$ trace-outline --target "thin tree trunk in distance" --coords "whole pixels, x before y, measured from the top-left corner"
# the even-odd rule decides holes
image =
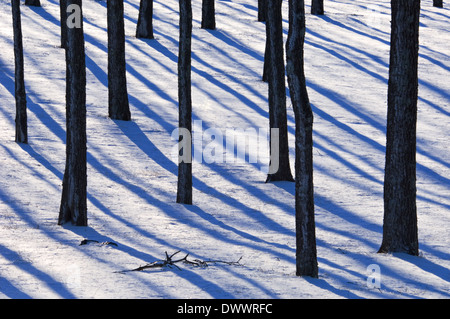
[[[66,48],[67,46],[67,0],[60,0],[60,14],[61,42],[61,48]]]
[[[436,7],[443,8],[443,0],[433,0],[433,6]]]
[[[384,188],[384,206],[383,239],[379,252],[385,253],[400,252],[418,256],[418,241],[416,195],[416,131],[418,87],[418,64],[420,0],[391,0],[391,39],[389,72],[386,158]]]
[[[191,0],[179,0],[180,20],[180,35],[179,44],[178,67],[178,88],[179,110],[179,128],[188,131],[190,138],[192,131],[192,125],[191,121],[192,113],[191,84],[191,47],[192,25],[192,13]],[[192,145],[191,138],[187,142],[185,134],[182,138],[180,134],[180,139],[184,138],[183,142],[184,146],[182,149],[183,154],[179,154],[180,158],[186,159],[178,163],[177,203],[188,204],[192,204],[192,154],[191,149]],[[183,152],[188,152],[188,156]]]
[[[25,0],[25,5],[34,6],[41,7],[41,5],[40,0]]]
[[[267,36],[266,37],[265,49],[264,54],[263,70],[262,81],[264,82],[268,82],[268,75],[269,71],[268,71],[270,55],[270,49],[269,40]],[[267,27],[267,22],[266,24],[266,29]],[[267,34],[267,29],[266,32]]]
[[[23,51],[22,34],[21,21],[20,0],[12,0],[12,13],[13,21],[14,43],[15,69],[15,95],[16,107],[15,130],[15,141],[19,143],[28,143],[27,118],[27,105],[24,75],[24,62]]]
[[[84,37],[83,33],[82,18],[81,19],[81,26],[67,28],[66,71],[66,164],[64,173],[62,195],[58,223],[60,225],[70,222],[78,226],[87,226],[87,195],[86,132],[86,74]],[[81,18],[82,14],[81,8],[82,4],[82,0],[67,0],[68,5],[74,4],[80,7]]]
[[[268,68],[269,64],[268,61],[270,57],[270,53],[269,52],[270,48],[269,43],[269,39],[267,35],[268,30],[267,29],[267,22],[266,25],[266,39],[264,55],[264,61],[263,70],[262,81],[264,82],[268,82]],[[268,1],[271,1],[269,0],[259,0],[258,3],[258,20],[266,23],[267,19]]]
[[[269,47],[268,52],[267,71],[269,87],[268,97],[269,101],[269,118],[270,128],[278,128],[278,140],[272,141],[272,129],[271,132],[271,142],[278,143],[278,150],[277,154],[270,154],[271,167],[275,160],[278,164],[278,169],[274,172],[269,172],[267,178],[266,182],[281,181],[294,181],[291,171],[289,160],[289,154],[287,124],[286,101],[286,88],[285,75],[284,52],[283,40],[282,17],[282,0],[268,0],[268,5],[266,27],[266,34]],[[271,150],[273,149],[271,143]]]
[[[323,0],[312,0],[311,7],[311,14],[316,15],[323,15],[324,13],[324,4]]]
[[[215,11],[215,0],[202,0],[202,13],[201,28],[204,29],[216,30]]]
[[[154,39],[153,30],[153,0],[141,0],[140,2],[139,13],[136,32],[136,37],[141,38]]]
[[[108,0],[107,5],[108,44],[108,76],[109,116],[111,119],[128,121],[131,119],[127,89],[126,72],[125,47],[123,0]]]
[[[304,62],[305,14],[304,0],[289,0],[289,29],[286,47],[287,67],[286,66],[291,99],[295,116],[295,200],[296,222],[296,275],[318,278],[318,269],[316,247],[314,205],[313,166],[313,115],[308,96],[304,71]]]

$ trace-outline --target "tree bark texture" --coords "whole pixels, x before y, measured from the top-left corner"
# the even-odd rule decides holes
[[[278,160],[278,170],[274,173],[269,172],[266,182],[279,181],[294,181],[291,171],[289,160],[289,153],[287,127],[286,100],[286,88],[285,75],[284,52],[283,40],[282,17],[282,0],[268,0],[268,5],[266,27],[266,35],[269,47],[268,52],[267,70],[269,93],[268,91],[269,107],[269,120],[270,128],[279,128],[279,135],[278,146],[279,154],[270,154],[271,165],[274,160]]]
[[[61,35],[61,48],[66,48],[67,46],[67,0],[60,0],[60,25],[61,31],[60,29]]]
[[[312,0],[311,7],[311,14],[316,15],[323,15],[324,13],[324,4],[323,0]]]
[[[204,29],[216,30],[215,11],[215,0],[202,0],[202,15],[201,28]]]
[[[15,68],[15,97],[16,107],[15,130],[15,141],[19,143],[28,143],[27,114],[27,105],[24,75],[24,62],[23,51],[22,32],[21,21],[20,0],[12,0],[12,14],[13,22],[14,44]]]
[[[109,116],[111,119],[128,121],[131,119],[127,89],[126,72],[125,47],[124,18],[123,0],[108,0],[107,5],[108,44],[108,86],[109,108]]]
[[[419,27],[420,0],[391,0],[391,39],[388,90],[388,105],[386,155],[384,190],[384,207],[383,240],[379,252],[402,252],[418,256],[418,245],[416,199],[416,126],[417,118]]]
[[[86,131],[86,78],[85,51],[83,29],[82,24],[80,28],[75,27],[71,28],[67,28],[67,35],[68,39],[66,53],[66,163],[63,181],[62,197],[61,202],[58,223],[60,225],[69,222],[78,226],[87,226],[87,196]],[[67,0],[67,4],[77,4],[81,10],[82,0]]]
[[[153,0],[141,0],[140,3],[138,19],[136,33],[136,38],[141,38],[154,39],[153,30]]]
[[[191,0],[179,0],[180,20],[179,48],[178,63],[178,88],[179,110],[179,128],[188,130],[191,135],[192,132],[192,125],[191,121],[192,113],[191,82],[191,48],[192,26],[192,11]],[[188,142],[182,150],[184,152],[190,151],[190,159],[178,163],[177,203],[188,204],[192,204],[192,162],[191,141]],[[184,157],[181,153],[180,157]]]
[[[313,167],[313,113],[311,108],[307,91],[304,70],[305,9],[304,0],[289,0],[289,29],[286,47],[287,73],[291,99],[295,116],[295,189],[296,233],[296,275],[318,278],[318,270],[316,246],[314,206]]]

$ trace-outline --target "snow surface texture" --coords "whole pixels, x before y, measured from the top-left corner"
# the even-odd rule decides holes
[[[418,212],[420,256],[377,254],[382,238],[384,157],[390,22],[390,1],[326,1],[326,16],[312,16],[307,2],[307,31],[305,47],[305,64],[309,93],[314,113],[314,170],[319,279],[295,277],[294,183],[284,182],[267,184],[258,163],[194,163],[194,206],[176,205],[177,166],[171,155],[175,141],[170,137],[178,122],[177,95],[178,3],[174,0],[154,1],[154,40],[135,39],[139,0],[125,0],[127,76],[132,122],[113,121],[107,117],[107,67],[106,4],[104,0],[84,0],[84,22],[87,62],[88,204],[89,227],[57,226],[65,157],[65,72],[64,51],[60,48],[58,0],[43,0],[41,8],[21,6],[25,56],[25,76],[29,113],[29,146],[14,143],[14,64],[11,9],[9,1],[0,1],[0,298],[450,298],[450,218],[450,154],[447,149],[450,124],[450,10],[432,8],[432,0],[422,0],[420,40],[417,160]],[[192,81],[194,119],[202,121],[203,129],[268,129],[267,84],[261,81],[265,41],[264,23],[257,22],[257,2],[248,0],[219,0],[216,5],[217,31],[200,30],[201,1],[194,1]],[[177,263],[182,270],[166,268],[120,273],[164,258],[177,250],[193,259],[239,261],[243,266],[220,264],[202,268]],[[292,166],[294,162],[294,117],[288,97],[288,114]],[[101,242],[110,241],[118,245],[79,244],[85,238]],[[287,37],[287,7],[284,3],[284,29]]]

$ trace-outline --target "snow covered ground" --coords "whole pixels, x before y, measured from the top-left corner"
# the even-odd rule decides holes
[[[0,1],[0,298],[384,298],[450,298],[450,154],[448,150],[450,122],[450,9],[433,8],[431,0],[422,0],[420,43],[417,159],[418,213],[420,256],[376,254],[382,240],[384,155],[390,20],[390,1],[325,0],[326,16],[310,16],[308,4],[305,66],[310,98],[315,115],[314,134],[315,191],[319,279],[299,278],[295,274],[294,185],[287,182],[267,184],[260,164],[267,161],[266,152],[262,152],[258,163],[194,162],[194,206],[175,204],[177,167],[171,155],[175,142],[170,138],[178,119],[177,98],[178,3],[174,0],[154,0],[154,40],[135,39],[139,0],[125,0],[127,75],[132,122],[111,121],[107,116],[107,81],[106,2],[102,0],[84,0],[87,75],[88,141],[88,227],[57,226],[65,157],[65,73],[64,52],[59,47],[59,9],[57,0],[42,0],[42,8],[21,6],[25,56],[25,76],[29,113],[29,146],[14,143],[14,64],[10,0]],[[210,146],[207,128],[222,132],[233,129],[267,130],[268,126],[267,85],[261,81],[265,38],[264,24],[257,22],[257,0],[217,0],[217,31],[200,30],[201,1],[194,1],[192,81],[194,119],[203,125],[204,141]],[[150,269],[140,272],[119,272],[159,260],[179,250],[181,257],[188,253],[192,259],[233,261],[240,260],[241,266],[220,264],[202,268],[179,264],[180,269]],[[294,116],[288,98],[291,158],[294,164]],[[78,245],[84,239],[115,242],[118,246],[94,244]],[[285,37],[287,32],[287,1],[284,5]]]

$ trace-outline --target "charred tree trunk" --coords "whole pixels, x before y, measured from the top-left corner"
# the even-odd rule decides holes
[[[269,171],[266,182],[279,181],[293,181],[289,160],[289,153],[287,127],[286,100],[286,89],[285,74],[282,21],[282,0],[268,0],[268,5],[266,27],[266,34],[269,48],[268,51],[267,71],[269,87],[268,97],[269,101],[269,120],[271,131],[271,143],[278,143],[278,153],[270,155],[271,166],[274,170]],[[278,139],[272,139],[272,128],[278,129]],[[273,149],[271,144],[271,150]]]
[[[202,15],[201,28],[204,29],[216,30],[215,11],[215,0],[202,0]]]
[[[85,52],[82,19],[80,19],[81,23],[80,27],[67,27],[66,71],[66,163],[63,182],[62,196],[59,215],[58,224],[63,224],[69,222],[78,226],[87,226],[87,193],[86,142],[86,77]],[[79,6],[82,17],[81,4],[81,0],[67,0],[67,5],[74,4]]]
[[[140,2],[139,13],[136,32],[136,37],[141,38],[154,39],[153,30],[153,0],[141,0]]]
[[[323,15],[324,13],[324,5],[323,0],[312,0],[311,7],[311,14],[316,15]]]
[[[61,48],[66,48],[67,46],[67,0],[60,0],[60,14],[61,42]]]
[[[25,0],[25,5],[34,6],[41,7],[41,5],[40,0]]]
[[[13,21],[14,43],[15,69],[15,95],[16,107],[15,130],[15,141],[18,143],[28,143],[27,116],[27,105],[24,75],[24,62],[23,51],[22,34],[21,21],[20,0],[12,0],[12,15]]]
[[[388,95],[387,133],[385,174],[384,187],[384,206],[383,239],[379,252],[401,252],[413,255],[418,255],[418,241],[416,195],[416,131],[418,87],[418,65],[420,0],[391,0],[391,38]]]
[[[443,0],[433,0],[433,6],[436,7],[443,8]]]
[[[260,22],[264,22],[266,21],[267,7],[267,0],[258,0],[258,21]]]
[[[108,44],[108,78],[109,116],[111,119],[128,121],[131,119],[127,89],[126,72],[125,47],[123,0],[108,0],[107,5]]]
[[[183,146],[180,151],[179,157],[178,170],[177,203],[188,204],[192,204],[192,143],[191,139],[192,125],[191,121],[192,113],[191,84],[191,48],[192,26],[192,13],[191,0],[179,0],[180,18],[180,35],[179,44],[178,67],[178,88],[179,110],[179,129],[188,133],[180,136],[182,140]]]
[[[291,99],[295,115],[295,190],[296,232],[296,275],[318,278],[318,269],[316,247],[314,205],[313,166],[313,115],[308,96],[304,71],[304,57],[303,59],[305,32],[305,11],[304,0],[289,0],[289,29],[286,47],[287,73]]]

